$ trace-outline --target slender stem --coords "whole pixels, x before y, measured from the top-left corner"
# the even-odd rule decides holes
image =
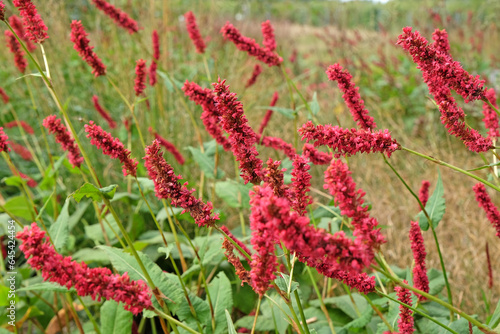
[[[261,302],[262,300],[262,296],[259,296],[259,298],[255,314],[254,321],[252,327],[251,334],[254,334],[256,326],[259,313],[260,309]]]
[[[306,265],[306,271],[307,269],[309,275],[315,291],[318,297],[318,299],[320,303],[320,307],[324,314],[328,322],[328,324],[332,333],[332,334],[336,334],[336,332],[333,323],[325,305],[320,291],[315,281],[310,267]]]
[[[202,334],[198,332],[197,332],[189,327],[183,323],[179,321],[171,316],[157,309],[155,309],[155,313],[166,319],[172,324],[178,326],[182,328],[190,333],[195,334]]]
[[[86,313],[93,325],[94,329],[95,330],[97,334],[101,334],[99,327],[91,313],[85,304],[82,299],[78,294],[77,297],[84,309]]]

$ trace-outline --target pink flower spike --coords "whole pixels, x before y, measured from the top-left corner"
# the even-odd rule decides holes
[[[74,44],[74,48],[79,54],[82,59],[93,69],[92,72],[96,77],[106,74],[106,67],[101,61],[93,50],[94,47],[90,46],[89,43],[90,42],[87,38],[88,35],[80,21],[73,20],[71,24],[71,32],[70,39]]]
[[[6,93],[3,88],[0,87],[0,96],[1,96],[4,103],[5,104],[7,104],[9,101],[9,97]]]
[[[429,282],[427,274],[426,265],[425,258],[426,260],[426,254],[423,236],[418,223],[413,221],[411,223],[411,228],[409,234],[409,238],[411,242],[411,247],[413,254],[415,265],[413,269],[413,275],[414,287],[425,292],[429,293]],[[416,294],[419,301],[427,299],[421,295]]]
[[[196,18],[193,13],[194,12],[189,11],[183,15],[186,21],[186,26],[189,36],[196,48],[196,52],[202,54],[205,52],[206,45],[199,31],[198,24],[197,26]]]
[[[256,64],[254,67],[252,74],[252,75],[247,82],[245,86],[245,88],[247,88],[255,84],[256,81],[258,77],[261,73],[262,72],[262,68],[260,64]]]
[[[269,122],[273,113],[273,111],[272,109],[268,109],[263,119],[259,128],[259,134],[262,134],[265,128]],[[273,108],[276,104],[279,97],[277,90],[276,92],[274,92],[272,99],[269,106]]]
[[[450,48],[448,37],[448,35],[445,29],[441,30],[437,29],[433,32],[432,37],[434,41],[435,42],[431,45],[435,50],[441,52],[445,54],[449,54]]]
[[[92,0],[97,9],[99,9],[116,22],[117,25],[127,30],[131,34],[138,32],[139,28],[138,23],[134,20],[126,13],[121,10],[110,4],[104,0]]]
[[[0,0],[0,20],[3,21],[5,20],[5,5],[2,0]]]
[[[229,40],[234,43],[237,48],[242,51],[247,52],[251,56],[255,57],[259,60],[265,63],[269,66],[276,66],[282,63],[283,59],[279,56],[268,49],[262,47],[253,39],[243,36],[231,23],[227,22],[220,31],[224,37],[224,39]]]
[[[122,275],[114,274],[107,268],[90,268],[83,262],[72,261],[71,257],[65,257],[58,253],[49,242],[45,232],[40,230],[35,222],[31,226],[27,226],[17,234],[17,238],[22,242],[19,247],[27,259],[28,264],[35,270],[41,270],[44,281],[54,282],[69,289],[74,286],[79,296],[89,296],[94,300],[105,299],[123,303],[123,307],[136,315],[147,309],[152,309],[151,292],[147,284],[141,280],[132,281],[126,273]]]
[[[9,19],[9,23],[12,27],[18,36],[24,41],[27,48],[30,52],[34,51],[36,48],[36,44],[35,44],[30,41],[29,36],[26,32],[25,28],[22,21],[18,16],[14,15],[12,15]]]
[[[211,202],[204,203],[192,195],[194,189],[188,190],[186,186],[187,182],[182,186],[178,181],[182,177],[176,175],[172,167],[164,160],[158,141],[154,140],[152,144],[146,147],[145,166],[147,168],[150,179],[154,181],[156,196],[161,199],[171,199],[172,206],[181,207],[190,212],[197,225],[201,227],[205,226],[212,227],[219,218],[218,214],[213,215],[212,212],[213,207]]]
[[[24,57],[24,52],[22,49],[20,44],[11,31],[7,30],[4,32],[6,39],[8,48],[14,55],[14,61],[16,66],[22,74],[23,73],[24,73],[26,68],[28,64],[25,58]]]
[[[496,236],[500,238],[500,213],[499,211],[492,202],[490,197],[486,191],[484,184],[478,182],[473,188],[475,195],[476,200],[479,206],[483,208],[487,215],[487,217],[490,222],[496,230]]]
[[[372,153],[379,152],[387,154],[389,158],[394,151],[401,149],[401,145],[394,139],[392,139],[388,130],[380,130],[376,132],[372,132],[364,130],[352,129],[345,129],[338,126],[326,125],[317,125],[316,128],[310,120],[299,129],[299,132],[302,136],[302,140],[306,139],[306,142],[315,141],[314,146],[326,145],[335,151],[333,156],[336,158],[343,156],[351,156],[360,153]]]
[[[167,140],[161,136],[155,131],[150,127],[149,130],[154,136],[156,140],[158,140],[159,144],[165,148],[169,153],[171,153],[179,164],[182,165],[185,163],[185,159],[175,146],[175,145]]]
[[[11,149],[7,146],[9,145],[8,137],[3,130],[3,127],[0,127],[0,152],[9,152],[10,150]]]
[[[222,231],[223,231],[234,241],[249,255],[253,254],[252,253],[248,247],[240,240],[233,235],[225,225],[223,225],[220,227]],[[244,255],[245,259],[246,257],[247,256],[240,252],[243,257]],[[239,253],[239,250],[238,251]]]
[[[38,185],[36,181],[30,177],[26,175],[19,171],[19,175],[22,179],[26,180],[26,184],[30,187],[33,188],[37,186]]]
[[[249,125],[244,113],[242,104],[237,98],[235,93],[229,92],[229,86],[225,84],[226,81],[219,78],[218,82],[213,84],[215,96],[214,98],[220,117],[221,124],[223,128],[229,135],[229,141],[232,147],[233,154],[240,163],[239,165],[245,184],[249,182],[256,184],[260,183],[262,178],[262,172],[263,162],[257,157],[258,153],[255,147],[257,141],[257,137],[255,133]]]
[[[421,187],[419,191],[419,200],[423,203],[421,204],[425,207],[427,203],[429,196],[429,194],[430,182],[425,180],[423,181],[422,182]],[[419,209],[421,209],[420,206]]]
[[[225,237],[221,248],[225,249],[224,253],[227,258],[228,262],[234,266],[236,275],[240,278],[241,282],[242,287],[244,282],[250,285],[251,283],[251,279],[250,274],[245,268],[238,257],[234,253],[234,247],[232,243]]]
[[[143,93],[146,87],[145,83],[146,81],[146,63],[143,59],[139,59],[136,63],[136,67],[135,72],[136,76],[135,80],[135,84],[134,88],[136,97],[137,96],[141,96]]]
[[[263,37],[263,45],[270,51],[275,51],[276,47],[275,35],[274,34],[274,29],[269,20],[266,21],[261,23],[261,29]]]
[[[295,149],[292,144],[285,142],[283,139],[276,137],[265,136],[257,135],[257,137],[259,144],[263,146],[272,148],[276,150],[276,151],[280,151],[284,153],[290,160],[293,160],[297,154]]]
[[[413,311],[407,308],[406,306],[400,305],[399,307],[400,311],[398,323],[399,331],[400,334],[412,334],[414,331],[414,320],[412,315]],[[409,290],[396,285],[395,290],[397,292],[398,300],[403,303],[408,305],[412,307],[411,294]],[[406,280],[402,281],[407,284]]]
[[[27,30],[26,34],[31,41],[35,43],[43,43],[45,39],[50,38],[46,32],[48,29],[31,0],[13,0],[13,3],[19,10],[21,17],[23,17],[24,25]]]
[[[292,208],[302,216],[305,216],[307,213],[307,206],[313,203],[312,197],[308,193],[310,189],[311,183],[310,181],[312,177],[309,172],[310,168],[308,164],[308,160],[304,157],[300,155],[296,155],[293,161],[293,168],[291,173],[292,177],[292,182],[291,186],[292,198],[291,204]]]
[[[90,143],[100,149],[102,149],[104,154],[109,156],[114,159],[119,159],[122,164],[122,168],[124,176],[130,175],[136,178],[136,174],[138,162],[130,157],[131,153],[130,150],[126,149],[118,138],[114,138],[107,132],[97,125],[91,120],[88,125],[85,125],[85,130],[87,133],[86,137],[91,139]]]
[[[366,130],[370,130],[376,128],[376,124],[374,121],[373,117],[369,116],[368,111],[365,107],[360,95],[359,90],[352,81],[352,75],[346,70],[344,70],[340,64],[336,63],[328,68],[326,72],[330,81],[337,81],[339,89],[344,93],[342,96],[352,115],[354,120],[356,121],[359,127]]]
[[[109,127],[112,129],[116,128],[116,123],[109,114],[109,112],[107,111],[100,105],[98,97],[95,95],[93,95],[92,99],[94,106],[96,110],[107,122]]]
[[[264,170],[264,175],[263,179],[273,190],[274,195],[288,199],[292,197],[291,191],[288,186],[284,184],[284,174],[285,168],[281,169],[279,167],[282,161],[274,161],[270,157],[267,162],[266,161],[267,166]]]
[[[55,135],[56,142],[58,142],[65,151],[68,151],[68,159],[72,166],[78,168],[80,167],[84,160],[76,143],[74,139],[66,128],[62,123],[61,125],[61,119],[57,119],[56,115],[52,115],[45,118],[42,123],[45,128],[47,128],[48,132]]]
[[[484,117],[483,119],[486,129],[488,129],[488,138],[495,139],[500,137],[499,126],[499,121],[498,116],[494,109],[490,107],[489,103],[483,102],[483,113]],[[492,87],[485,92],[485,97],[494,107],[498,108],[496,101],[496,96],[495,91]]]
[[[24,121],[12,121],[5,124],[4,123],[4,127],[9,129],[15,127],[22,127],[25,132],[32,135],[33,133],[34,135],[34,131],[32,127]]]
[[[22,145],[12,142],[11,141],[10,145],[13,151],[17,154],[24,160],[29,161],[33,161],[33,157],[31,153],[27,148]]]
[[[149,82],[150,86],[155,86],[157,82],[157,64],[155,60],[152,60],[151,64],[148,70],[149,74]]]
[[[157,30],[153,30],[152,35],[153,54],[153,59],[158,60],[159,60],[160,56],[160,52],[159,37]]]
[[[307,158],[315,165],[325,165],[330,164],[331,160],[333,159],[333,155],[328,153],[322,152],[316,149],[313,145],[309,144],[306,143],[305,145],[304,143],[302,155]]]

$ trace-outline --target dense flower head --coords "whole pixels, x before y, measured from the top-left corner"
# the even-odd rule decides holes
[[[20,44],[11,31],[7,30],[6,30],[4,34],[5,34],[7,45],[9,49],[14,55],[14,63],[21,73],[24,73],[26,68],[28,64],[25,58],[24,57],[24,52],[22,49]]]
[[[24,121],[10,121],[12,122],[5,123],[3,127],[8,128],[21,127],[26,133],[30,134],[34,134],[34,130],[33,129],[29,124]]]
[[[0,126],[0,152],[9,152],[10,150],[11,149],[7,146],[9,145],[8,137],[5,133],[2,126],[1,128]]]
[[[130,157],[131,153],[130,150],[126,149],[121,141],[117,138],[113,138],[110,133],[106,132],[92,121],[90,121],[88,125],[85,125],[85,130],[87,133],[86,137],[91,139],[90,143],[100,149],[102,149],[104,154],[109,156],[114,159],[119,159],[122,164],[122,169],[124,176],[130,175],[136,178],[136,174],[138,162]]]
[[[219,111],[215,104],[215,95],[213,91],[207,88],[203,89],[197,83],[186,81],[182,89],[188,97],[189,99],[202,107],[203,112],[201,116],[202,121],[208,133],[215,139],[217,143],[223,147],[225,151],[231,151],[232,145],[225,136],[223,131],[219,123]]]
[[[149,78],[149,82],[150,86],[155,86],[157,82],[157,64],[155,60],[153,60],[152,59],[151,64],[148,70]]]
[[[61,119],[57,119],[56,115],[50,115],[44,119],[42,124],[50,133],[55,135],[56,142],[58,142],[65,151],[68,151],[68,159],[73,167],[80,167],[84,160],[76,143],[74,139],[66,128],[62,123],[61,125]]]
[[[5,20],[5,4],[0,0],[0,20],[3,21]]]
[[[245,116],[241,102],[237,99],[236,94],[229,91],[229,86],[225,84],[226,81],[219,78],[218,82],[213,84],[214,88],[216,106],[219,112],[221,124],[223,128],[229,135],[229,141],[232,147],[233,153],[239,163],[239,167],[242,174],[241,175],[244,180],[245,184],[249,182],[256,184],[260,183],[262,175],[262,170],[263,162],[257,157],[258,153],[255,147],[257,141],[257,137],[255,133],[248,124],[248,122]]]
[[[116,24],[126,29],[131,34],[138,32],[139,28],[138,23],[134,20],[126,13],[105,1],[106,0],[91,0],[97,8],[102,11],[108,16],[116,22]]]
[[[115,121],[113,120],[108,111],[107,111],[100,105],[98,97],[99,96],[93,95],[92,100],[95,108],[101,116],[105,119],[108,124],[109,127],[113,129],[114,127],[115,129],[117,125]]]
[[[316,268],[318,272],[327,277],[333,278],[343,282],[345,284],[352,288],[356,288],[358,290],[362,293],[367,294],[371,292],[375,291],[375,276],[369,276],[365,273],[354,273],[343,270],[336,269],[329,265],[324,263],[317,266]]]
[[[275,35],[274,34],[274,29],[269,20],[266,21],[261,23],[261,29],[263,37],[263,45],[270,51],[275,51],[276,47]]]
[[[483,113],[484,117],[483,119],[485,126],[488,130],[488,137],[492,139],[496,139],[496,138],[500,137],[499,126],[499,121],[498,116],[494,109],[490,107],[489,103],[484,102],[483,107]],[[495,107],[498,108],[496,101],[496,96],[495,91],[492,87],[486,91],[485,96],[488,101]]]
[[[316,128],[310,120],[299,129],[299,132],[302,136],[302,140],[306,139],[307,142],[314,141],[314,146],[326,145],[333,150],[335,158],[342,156],[351,156],[360,153],[372,153],[379,152],[387,154],[389,158],[394,151],[401,149],[401,145],[392,137],[387,129],[374,132],[363,130],[342,128],[338,126],[326,125],[317,125]]]
[[[161,199],[170,199],[173,206],[183,208],[190,213],[198,226],[213,226],[219,218],[218,214],[213,215],[212,212],[213,207],[211,202],[204,203],[192,195],[195,189],[187,190],[187,182],[182,185],[180,183],[181,176],[176,175],[173,169],[165,160],[158,141],[154,140],[152,144],[146,147],[145,166],[147,169],[149,177],[154,183],[156,196]]]
[[[259,130],[259,134],[262,134],[265,128],[269,122],[273,113],[273,111],[272,109],[268,109],[260,125]],[[276,104],[279,97],[279,95],[277,91],[275,92],[274,93],[272,99],[269,106],[273,108]]]
[[[484,184],[478,182],[473,188],[475,195],[476,200],[479,206],[483,208],[487,215],[487,217],[490,222],[496,230],[496,236],[500,237],[500,212],[492,202],[490,197],[486,191]]]
[[[49,242],[45,233],[34,222],[31,226],[27,226],[17,234],[17,238],[22,242],[19,247],[27,259],[28,264],[35,270],[41,270],[44,281],[48,281],[60,284],[68,289],[74,286],[79,296],[89,296],[94,300],[105,299],[123,303],[124,308],[136,315],[146,309],[152,309],[151,292],[146,283],[141,280],[135,281],[131,280],[126,272],[122,275],[114,274],[107,268],[90,268],[83,262],[73,261],[71,257],[65,257],[58,253]]]
[[[153,30],[152,35],[153,54],[153,59],[158,60],[159,60],[160,56],[160,52],[159,37],[157,30]]]
[[[400,305],[399,307],[400,311],[398,323],[399,331],[400,334],[412,334],[414,331],[414,320],[412,315],[413,311],[407,308],[406,306]],[[404,303],[412,307],[411,294],[409,290],[399,286],[395,286],[395,291],[397,292],[398,300],[403,303]],[[403,283],[407,283],[406,279]]]
[[[8,103],[10,99],[9,97],[3,88],[0,87],[0,95],[4,103],[6,104]]]
[[[250,56],[254,56],[259,60],[265,63],[269,66],[275,66],[280,64],[283,60],[282,58],[267,48],[262,47],[253,39],[244,36],[230,23],[228,22],[222,27],[221,32],[224,37],[224,39],[229,40],[234,43],[237,48],[242,51],[247,52]]]
[[[134,88],[136,97],[137,96],[141,96],[143,93],[146,87],[146,64],[145,60],[141,59],[138,59],[136,63],[135,73],[136,75],[134,83],[135,83]]]
[[[429,198],[429,194],[430,182],[426,180],[423,180],[419,192],[419,200],[423,203],[421,204],[425,207]]]
[[[413,254],[415,265],[413,269],[413,277],[414,287],[425,292],[429,292],[429,282],[427,274],[426,265],[425,258],[426,260],[426,254],[423,236],[418,222],[411,221],[411,228],[409,234],[409,238],[411,243],[411,247]],[[421,295],[417,295],[418,299],[421,301],[427,299]]]
[[[310,168],[307,158],[301,155],[297,154],[293,160],[293,168],[291,173],[292,177],[291,190],[292,194],[292,199],[291,204],[292,208],[302,216],[305,216],[307,213],[307,206],[313,203],[312,197],[308,193],[310,189],[312,177],[309,172]]]
[[[260,64],[256,64],[254,67],[253,71],[251,76],[245,85],[245,88],[247,88],[255,84],[257,79],[262,72],[262,68]]]
[[[330,164],[330,163],[333,158],[333,154],[329,153],[322,152],[316,149],[313,145],[306,143],[303,147],[302,155],[308,158],[310,162],[314,164],[315,165],[323,165]]]
[[[434,41],[432,45],[433,48],[438,51],[443,53],[448,54],[450,50],[449,40],[448,39],[448,35],[445,29],[441,30],[437,29],[433,32],[432,37]]]
[[[31,41],[35,43],[43,43],[45,39],[49,38],[47,32],[48,29],[31,0],[13,0],[13,4],[19,9],[20,14],[23,19],[24,25],[27,31],[26,34]]]
[[[196,18],[193,13],[192,11],[189,11],[184,14],[185,22],[186,20],[186,26],[189,36],[196,48],[196,52],[202,54],[205,52],[206,45],[199,31],[198,24],[197,26]]]
[[[234,253],[234,247],[232,243],[225,237],[221,247],[225,250],[224,253],[229,263],[235,267],[235,273],[240,279],[242,283],[241,284],[243,287],[243,283],[251,284],[251,280],[250,273],[246,270],[238,257]]]
[[[280,151],[284,153],[288,158],[292,160],[294,159],[296,155],[296,151],[292,144],[286,142],[282,139],[278,137],[262,136],[259,134],[257,134],[258,143],[263,146],[272,148],[276,150],[276,151]]]
[[[291,198],[292,194],[290,188],[284,184],[284,173],[286,170],[286,168],[279,169],[281,161],[274,161],[270,157],[267,162],[266,161],[267,166],[264,170],[263,180],[273,189],[273,194],[279,197]]]
[[[93,50],[94,47],[90,46],[89,43],[90,42],[87,38],[88,35],[80,21],[73,20],[71,24],[71,32],[70,39],[74,44],[74,48],[79,54],[82,59],[93,69],[92,72],[96,77],[106,74],[106,67],[99,58]]]
[[[374,121],[373,117],[369,116],[368,111],[365,107],[362,99],[359,93],[359,87],[356,87],[352,80],[352,75],[347,70],[342,68],[340,64],[337,63],[332,65],[327,69],[326,73],[330,81],[337,81],[339,89],[343,92],[342,98],[343,98],[358,126],[363,129],[368,130],[376,128],[376,124]]]
[[[9,23],[18,36],[23,40],[27,48],[30,52],[35,50],[37,45],[30,41],[28,34],[27,36],[26,31],[23,23],[20,17],[16,16],[17,15],[13,15],[9,17]]]
[[[13,142],[11,142],[10,145],[13,151],[17,154],[24,160],[28,161],[32,161],[33,159],[33,157],[30,151],[24,146],[20,144]]]
[[[169,153],[171,153],[179,164],[182,165],[186,162],[184,158],[177,148],[176,148],[174,144],[164,138],[155,131],[150,127],[149,130],[154,136],[156,140],[158,140],[159,144],[165,148]]]

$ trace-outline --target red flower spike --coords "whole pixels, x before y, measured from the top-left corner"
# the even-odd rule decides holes
[[[224,253],[227,258],[228,262],[234,266],[236,275],[240,278],[241,282],[242,287],[244,282],[250,285],[251,281],[250,273],[246,270],[238,257],[234,253],[234,247],[232,243],[225,237],[221,248],[225,249]]]
[[[309,173],[310,167],[306,158],[300,155],[296,155],[293,161],[293,168],[291,173],[292,177],[291,189],[292,197],[291,205],[293,209],[297,212],[302,216],[305,216],[307,213],[307,206],[313,203],[312,197],[308,195],[310,189],[311,183],[310,181],[312,177]]]
[[[3,128],[4,127],[0,127],[0,152],[9,152],[10,150],[11,149],[7,146],[9,145],[8,136],[4,133]]]
[[[288,186],[284,184],[284,174],[285,168],[281,169],[279,167],[281,163],[280,161],[273,161],[270,157],[267,162],[267,166],[264,170],[264,176],[263,178],[266,183],[270,185],[273,190],[274,195],[281,197],[291,199],[291,191]]]
[[[94,106],[96,110],[107,122],[109,127],[112,129],[116,128],[117,124],[116,123],[109,114],[100,104],[97,96],[95,95],[93,95],[92,99]]]
[[[411,228],[409,234],[409,238],[411,242],[411,247],[413,254],[415,265],[413,269],[413,275],[414,287],[425,292],[429,293],[429,282],[427,274],[425,259],[426,259],[426,253],[425,249],[424,240],[418,222],[411,221]],[[427,299],[421,295],[416,294],[419,301]]]
[[[266,113],[263,119],[259,128],[259,134],[262,134],[270,119],[273,113],[273,110],[269,109]],[[276,92],[274,92],[272,99],[269,106],[272,107],[274,107],[279,97],[277,90]]]
[[[483,113],[484,117],[483,119],[486,129],[488,129],[488,138],[495,139],[500,137],[499,126],[499,121],[498,116],[494,109],[490,107],[488,103],[484,102],[483,105]],[[485,96],[488,100],[494,107],[498,108],[496,101],[496,96],[495,91],[492,87],[486,91]]]
[[[101,10],[103,12],[112,19],[114,20],[117,25],[125,29],[131,34],[135,33],[139,31],[139,27],[137,22],[131,18],[128,14],[119,9],[114,6],[103,0],[92,0],[97,9]]]
[[[256,81],[258,77],[261,73],[262,72],[262,68],[260,64],[256,64],[254,67],[252,74],[252,75],[247,82],[245,86],[245,88],[247,88],[255,84]]]
[[[331,66],[327,69],[326,73],[330,81],[337,81],[339,89],[343,92],[342,96],[352,115],[354,120],[356,121],[359,127],[366,130],[370,130],[376,128],[376,124],[374,121],[373,117],[369,116],[368,111],[365,107],[362,99],[359,93],[359,87],[356,87],[352,80],[352,75],[345,69],[343,69],[341,65],[337,63]]]
[[[24,41],[27,48],[30,52],[34,51],[36,48],[36,44],[35,44],[30,41],[29,36],[26,32],[25,28],[22,21],[18,16],[14,15],[12,15],[9,19],[9,23],[12,27],[18,36]]]
[[[195,221],[198,226],[213,226],[219,218],[218,214],[211,215],[213,207],[211,202],[204,203],[192,195],[194,189],[188,190],[186,186],[187,182],[182,186],[179,182],[180,176],[175,175],[173,168],[166,162],[160,149],[159,142],[155,139],[152,144],[146,147],[146,156],[143,158],[150,178],[154,183],[156,196],[161,199],[171,199],[172,206],[181,207],[190,212]]]
[[[4,103],[5,104],[7,104],[9,101],[9,97],[6,93],[3,88],[0,87],[0,96],[1,96]]]
[[[302,155],[307,158],[315,165],[325,165],[330,164],[331,160],[333,159],[333,155],[329,153],[322,152],[316,149],[313,145],[309,144],[306,143],[305,145],[304,143]]]
[[[71,32],[70,39],[74,44],[74,48],[79,54],[82,59],[93,69],[92,72],[96,77],[106,74],[106,67],[98,57],[93,50],[94,47],[90,46],[89,43],[90,42],[87,38],[88,35],[80,21],[73,20],[71,24]]]
[[[153,59],[158,60],[159,60],[160,56],[160,52],[159,37],[157,30],[153,30],[152,35],[153,54]]]
[[[392,139],[388,130],[380,130],[376,132],[372,132],[364,130],[352,129],[345,129],[338,126],[326,125],[317,125],[316,128],[310,120],[299,129],[299,132],[302,136],[302,140],[306,139],[306,142],[315,141],[314,146],[326,145],[335,151],[333,156],[336,158],[343,156],[351,156],[360,153],[372,153],[379,152],[387,154],[388,158],[395,151],[401,149],[401,145],[394,139]]]
[[[237,100],[236,94],[229,91],[229,86],[225,84],[226,81],[219,78],[218,82],[213,84],[214,88],[216,106],[220,117],[222,127],[229,135],[229,141],[232,147],[233,154],[240,163],[239,165],[245,184],[249,182],[256,184],[260,183],[262,176],[262,172],[263,162],[257,157],[258,153],[255,147],[257,141],[257,137],[255,133],[248,124],[248,122],[245,116],[241,102]]]
[[[119,159],[122,164],[122,169],[124,176],[130,175],[136,178],[136,174],[138,162],[134,159],[130,157],[131,153],[130,150],[126,149],[118,138],[114,138],[107,132],[97,125],[91,120],[88,125],[85,125],[85,130],[87,133],[86,137],[91,139],[90,143],[100,149],[102,149],[104,154],[109,156],[114,159]]]
[[[261,23],[261,29],[263,37],[263,45],[270,51],[275,51],[276,47],[275,35],[274,34],[274,29],[269,20],[266,21]]]
[[[179,164],[182,165],[185,163],[185,159],[175,146],[175,145],[167,140],[161,136],[150,127],[149,130],[155,137],[156,140],[158,140],[159,144],[165,148],[169,153],[171,153]]]
[[[0,0],[0,20],[3,21],[5,20],[5,4]]]
[[[434,41],[432,45],[433,48],[437,51],[441,52],[445,54],[449,54],[450,48],[448,37],[448,35],[445,29],[441,30],[437,29],[433,32],[432,37]]]
[[[19,171],[19,175],[22,179],[26,180],[27,185],[32,188],[36,187],[38,185],[36,181],[30,177],[20,172]]]
[[[9,49],[14,55],[14,61],[16,66],[22,74],[23,73],[24,73],[26,68],[28,64],[25,58],[24,57],[24,52],[22,49],[20,44],[11,31],[7,30],[6,30],[4,34],[5,34],[7,45]]]
[[[399,331],[400,334],[411,334],[415,331],[414,326],[414,320],[412,316],[413,311],[407,308],[406,306],[400,305],[400,311],[398,323]],[[410,290],[406,289],[396,285],[395,290],[397,292],[398,300],[412,307],[411,295]],[[406,280],[402,281],[407,284]]]
[[[72,166],[78,168],[80,167],[84,160],[76,143],[74,139],[66,128],[62,123],[61,125],[61,119],[57,119],[56,115],[52,115],[45,118],[42,123],[45,128],[47,128],[48,132],[55,135],[56,142],[58,142],[65,151],[68,151],[68,159]]]
[[[157,66],[158,66],[157,62],[159,61],[160,53],[159,38],[158,34],[156,30],[154,30],[152,34],[153,54],[153,59],[149,68],[149,82],[150,86],[154,86],[157,82]]]
[[[199,31],[199,29],[194,14],[190,11],[186,13],[185,12],[184,17],[186,22],[186,26],[189,36],[196,48],[196,52],[202,54],[205,52],[206,45]]]
[[[155,86],[157,82],[157,64],[155,60],[152,60],[151,64],[148,70],[149,74],[149,82],[150,86]]]
[[[473,188],[475,195],[476,200],[479,206],[483,208],[487,215],[487,217],[490,222],[496,230],[496,236],[500,238],[500,213],[499,211],[492,202],[490,197],[486,191],[484,184],[478,182]]]
[[[294,147],[289,143],[285,142],[283,139],[276,137],[264,136],[262,137],[259,133],[257,136],[258,143],[263,146],[273,148],[278,151],[280,151],[284,153],[290,160],[294,159],[296,155],[296,151]]]
[[[33,159],[33,157],[30,151],[25,147],[19,144],[13,142],[12,141],[10,145],[12,149],[12,150],[17,154],[23,159],[27,161],[32,161]]]
[[[422,183],[421,187],[419,191],[419,200],[423,203],[421,204],[425,207],[427,203],[429,196],[430,181],[423,180]],[[421,210],[420,206],[419,209]]]
[[[32,127],[24,121],[12,121],[5,124],[4,125],[5,128],[10,128],[8,129],[15,127],[22,127],[25,132],[32,135],[33,133],[34,135],[34,131]]]
[[[251,56],[255,57],[259,60],[265,63],[269,66],[276,66],[282,63],[283,59],[279,56],[268,49],[262,47],[253,39],[243,36],[231,23],[227,22],[221,30],[224,39],[229,40],[234,43],[237,48],[242,51],[247,52]]]
[[[26,226],[23,231],[18,232],[17,237],[22,243],[19,247],[27,259],[28,264],[35,270],[41,270],[44,281],[54,282],[69,289],[74,286],[79,296],[89,296],[94,300],[105,299],[123,303],[123,307],[136,315],[147,309],[152,309],[151,292],[146,283],[141,280],[135,281],[131,280],[126,272],[122,275],[114,274],[107,268],[90,268],[83,262],[77,262],[56,252],[53,246],[49,242],[45,232],[40,230],[34,222],[30,227]]]
[[[252,253],[245,244],[233,235],[226,226],[223,225],[220,227],[222,231],[223,231],[234,241],[249,255],[252,255]],[[242,256],[246,257],[247,256],[240,252]],[[238,251],[239,253],[239,250]]]
[[[135,91],[135,95],[138,96],[142,95],[146,87],[145,83],[146,81],[146,63],[143,59],[139,59],[136,63],[135,73],[136,75],[134,83],[135,83],[134,89]]]
[[[46,32],[48,29],[31,0],[13,0],[13,4],[19,9],[20,14],[23,19],[24,25],[27,31],[26,34],[31,41],[35,43],[43,43],[45,39],[50,38]]]

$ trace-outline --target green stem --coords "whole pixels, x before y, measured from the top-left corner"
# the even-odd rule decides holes
[[[306,271],[307,269],[309,275],[315,291],[318,297],[318,299],[320,303],[320,307],[323,312],[324,313],[329,325],[332,334],[336,334],[336,332],[332,321],[325,305],[320,291],[315,281],[310,267],[306,265]]]
[[[169,315],[157,309],[156,308],[154,312],[170,322],[172,325],[181,327],[182,328],[188,332],[194,334],[202,334],[194,330],[188,327],[188,326]]]
[[[78,294],[77,297],[84,309],[86,313],[93,325],[94,329],[95,330],[97,334],[101,334],[99,327],[97,323],[89,310],[85,304],[82,299]]]
[[[252,327],[251,334],[254,334],[256,326],[259,313],[260,309],[261,302],[262,300],[262,296],[260,296],[258,302],[255,314],[254,321]]]

